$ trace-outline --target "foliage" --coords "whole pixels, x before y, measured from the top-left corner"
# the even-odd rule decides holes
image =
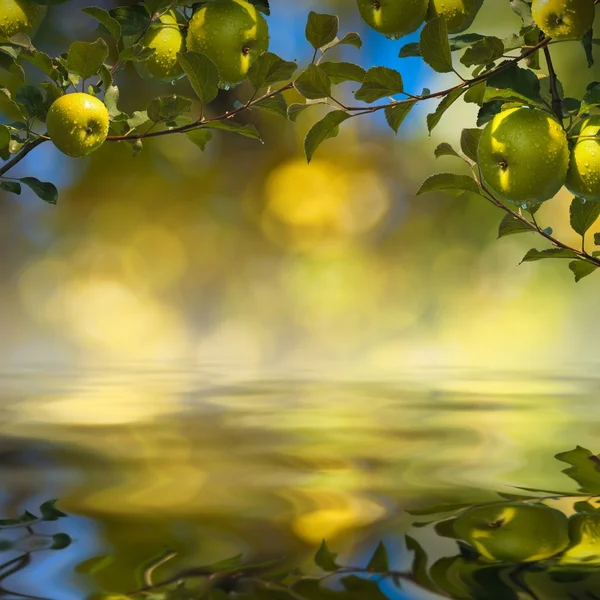
[[[261,110],[295,121],[300,113],[316,105],[332,109],[309,130],[303,147],[309,162],[322,143],[338,135],[346,120],[382,111],[391,129],[396,133],[416,103],[438,99],[438,105],[425,119],[429,133],[439,124],[449,107],[461,99],[479,106],[477,126],[463,129],[460,153],[446,143],[436,148],[436,156],[454,156],[467,163],[471,175],[444,173],[429,178],[417,192],[474,193],[506,213],[499,227],[499,237],[532,232],[551,244],[551,249],[529,251],[523,261],[566,258],[577,282],[600,267],[600,253],[586,251],[585,238],[598,216],[598,203],[575,197],[571,207],[571,226],[581,237],[581,247],[573,248],[557,238],[534,218],[539,204],[516,205],[498,196],[483,178],[477,163],[481,128],[505,108],[528,107],[544,111],[562,125],[572,145],[577,142],[580,123],[600,107],[600,84],[591,81],[583,98],[566,98],[555,73],[550,52],[565,40],[549,38],[533,20],[531,0],[501,0],[521,18],[521,28],[506,39],[470,32],[450,36],[444,14],[428,19],[422,28],[419,42],[402,46],[400,57],[418,56],[437,73],[456,73],[457,83],[446,90],[408,93],[399,70],[381,66],[364,67],[350,62],[330,60],[330,50],[341,45],[352,46],[358,52],[364,43],[356,32],[341,34],[338,16],[309,12],[305,34],[314,56],[306,67],[265,51],[247,69],[248,97],[220,114],[211,112],[212,102],[223,100],[222,89],[227,87],[214,63],[204,53],[182,49],[177,54],[180,70],[189,83],[190,98],[166,92],[128,114],[119,109],[118,74],[127,62],[133,62],[141,74],[148,60],[160,66],[160,49],[156,44],[145,46],[148,32],[164,25],[160,18],[170,13],[185,40],[193,13],[209,2],[230,2],[234,0],[148,0],[107,10],[100,7],[84,7],[83,12],[98,23],[100,37],[93,41],[75,41],[55,58],[34,47],[29,29],[3,39],[0,49],[0,67],[18,75],[21,84],[15,90],[0,86],[4,122],[0,127],[0,186],[5,192],[20,194],[24,184],[49,204],[57,201],[58,192],[54,184],[31,177],[10,178],[9,171],[38,146],[50,139],[43,126],[50,107],[59,96],[79,90],[103,100],[111,120],[106,143],[128,143],[135,154],[142,150],[144,141],[154,137],[183,134],[204,151],[215,129],[261,140],[254,126],[237,120],[246,111]],[[593,35],[590,29],[582,39],[582,63],[593,65]],[[343,102],[336,86],[348,82],[356,82],[355,106]],[[39,84],[25,82],[24,61],[33,64],[47,79]],[[268,16],[272,11],[269,0],[238,1]],[[468,79],[457,72],[457,62],[473,71]],[[304,100],[287,104],[293,90]],[[544,55],[547,74],[542,73],[540,54]],[[219,40],[219,51],[227,46],[227,40]],[[54,0],[34,0],[40,5]]]
[[[168,551],[145,563],[139,574],[138,589],[107,592],[95,597],[130,599],[177,600],[238,598],[248,600],[383,600],[420,588],[444,597],[478,600],[499,598],[516,600],[526,593],[528,597],[549,599],[582,597],[591,598],[600,581],[597,566],[600,562],[600,537],[589,537],[595,526],[600,536],[600,458],[585,448],[578,448],[557,454],[556,459],[570,466],[563,472],[578,486],[577,493],[527,489],[527,493],[500,493],[496,501],[439,504],[408,511],[419,519],[413,525],[415,533],[403,535],[403,544],[378,542],[351,565],[324,540],[314,554],[312,567],[306,573],[282,557],[248,563],[240,554],[209,565],[185,567],[182,571],[170,567],[170,562],[178,554]],[[502,510],[503,505],[512,510],[519,507],[555,506],[572,511],[569,546],[558,550],[553,556],[524,563],[482,559],[476,549],[459,538],[452,523],[472,508]],[[13,574],[28,567],[34,553],[49,550],[62,550],[71,544],[71,538],[65,533],[39,535],[33,530],[36,525],[61,519],[67,516],[56,507],[55,500],[40,505],[38,516],[26,511],[19,518],[0,520],[0,551],[17,552],[18,556],[0,565],[0,590],[6,595],[13,595],[4,586],[4,580]],[[100,556],[81,563],[77,568],[78,574],[92,577],[112,565],[112,556]],[[439,551],[429,555],[428,546],[436,534],[454,543],[454,553],[439,557]],[[587,525],[588,538],[582,539],[577,523]],[[422,527],[431,529],[429,534],[421,538],[418,532]],[[584,560],[578,560],[577,546],[583,546]]]

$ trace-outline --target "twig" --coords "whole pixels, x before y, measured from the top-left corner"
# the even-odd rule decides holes
[[[6,173],[22,160],[32,151],[36,148],[43,143],[49,139],[41,136],[36,139],[26,143],[19,153],[18,152],[15,156],[0,167],[0,177]]]
[[[558,119],[562,123],[564,116],[563,111],[562,102],[558,88],[558,78],[553,64],[549,47],[546,45],[543,49],[547,64],[550,82],[550,88],[552,99],[552,109]]]
[[[498,208],[509,214],[514,218],[553,244],[555,247],[570,251],[580,259],[590,263],[600,268],[600,259],[593,256],[582,250],[578,250],[562,242],[546,231],[538,225],[536,220],[530,221],[518,212],[513,210],[496,198],[492,192],[487,187],[483,181],[480,172],[478,176],[474,174],[477,182],[482,191],[484,192],[483,197]]]

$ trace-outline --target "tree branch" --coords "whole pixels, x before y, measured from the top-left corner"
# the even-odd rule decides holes
[[[550,82],[550,88],[552,99],[552,109],[558,119],[562,123],[564,117],[562,103],[558,87],[558,78],[553,64],[549,47],[546,45],[543,49],[547,64]]]
[[[467,88],[486,80],[527,58],[542,48],[546,47],[552,38],[544,38],[535,46],[531,48],[521,55],[503,63],[489,72],[469,80],[465,80],[453,87],[422,96],[409,96],[408,98],[372,107],[345,107],[346,112],[360,112],[360,114],[370,114],[399,105],[424,101],[443,97],[458,89]],[[278,94],[293,88],[293,83],[288,84],[257,99],[250,101],[236,109],[227,112],[221,115],[193,123],[170,129],[146,134],[141,134],[114,136],[108,136],[107,141],[113,142],[118,141],[142,139],[182,133],[200,128],[207,123],[226,120]]]
[[[539,226],[534,217],[531,222],[520,213],[512,209],[496,198],[483,181],[481,174],[479,172],[479,176],[475,176],[476,181],[481,189],[485,194],[484,197],[493,205],[507,213],[520,222],[525,225],[531,230],[547,240],[554,246],[558,248],[570,251],[581,260],[588,262],[600,268],[600,259],[589,254],[584,250],[579,250],[568,245],[559,240]]]
[[[26,143],[23,147],[19,153],[18,153],[11,159],[5,163],[0,168],[0,177],[4,175],[11,169],[28,155],[32,151],[44,142],[49,140],[49,138],[43,137],[38,137],[36,139]]]

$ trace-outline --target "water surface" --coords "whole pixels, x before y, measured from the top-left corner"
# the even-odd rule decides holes
[[[144,568],[167,555],[171,557],[154,575],[168,576],[192,565],[209,564],[241,553],[246,560],[280,557],[289,564],[308,566],[322,539],[356,565],[372,554],[378,542],[384,539],[392,561],[406,561],[405,532],[417,537],[424,548],[445,548],[431,528],[415,527],[409,510],[440,502],[482,502],[496,497],[495,492],[518,493],[517,486],[574,492],[578,486],[563,475],[553,455],[580,445],[599,452],[600,418],[595,409],[600,380],[574,375],[446,372],[406,373],[394,381],[334,380],[312,374],[266,380],[247,380],[215,370],[90,368],[58,372],[41,369],[3,373],[0,395],[0,444],[1,506],[3,517],[14,517],[54,497],[68,517],[34,526],[34,534],[65,532],[73,539],[67,549],[34,551],[29,565],[0,581],[11,592],[64,600],[101,592],[122,593],[138,589]],[[22,535],[21,545],[4,550],[3,560],[10,561],[32,543],[26,530],[0,532],[12,541]],[[386,591],[390,598],[428,597],[413,590]]]

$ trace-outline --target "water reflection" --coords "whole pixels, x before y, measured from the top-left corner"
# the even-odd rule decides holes
[[[596,519],[600,518],[593,496],[600,493],[597,466],[582,449],[558,457],[567,463],[570,485],[552,457],[560,450],[580,443],[594,448],[598,427],[594,414],[598,384],[595,380],[542,375],[539,379],[517,376],[432,373],[427,381],[419,372],[399,383],[362,383],[305,379],[237,382],[233,373],[187,371],[182,365],[180,370],[129,371],[100,368],[50,375],[37,372],[5,375],[0,410],[0,506],[5,516],[14,518],[27,509],[37,515],[46,498],[57,497],[68,518],[37,524],[9,548],[0,547],[5,562],[27,553],[28,562],[6,578],[6,588],[24,594],[68,600],[95,593],[123,594],[143,587],[144,571],[151,567],[153,585],[232,556],[243,555],[221,592],[256,598],[417,598],[433,594],[458,598],[561,598],[543,590],[587,580],[593,593]],[[522,507],[536,503],[541,495],[547,511],[558,510],[568,521],[543,548],[530,547],[518,536],[510,542],[524,553],[515,564],[490,562],[501,554],[486,542],[503,530],[499,523],[536,523]],[[326,578],[326,589],[313,589],[321,575],[311,558],[323,538],[340,554],[335,563],[353,568]],[[246,577],[247,566],[275,558],[282,559],[259,576],[279,582],[297,568],[309,578],[285,582],[296,587],[289,593],[271,585],[256,591],[256,576]],[[497,511],[483,519],[484,532],[473,538],[466,527],[448,526],[471,510],[474,502]],[[365,573],[380,540],[384,540],[389,568],[402,585],[399,592],[393,577]],[[74,543],[60,550],[47,546],[58,532],[70,536]],[[189,582],[198,598],[209,577],[205,574]],[[507,586],[515,596],[490,596],[489,588],[504,590]],[[551,490],[547,492],[517,491],[516,486]],[[541,518],[539,527],[546,535],[552,528]],[[564,597],[581,597],[567,585]]]

